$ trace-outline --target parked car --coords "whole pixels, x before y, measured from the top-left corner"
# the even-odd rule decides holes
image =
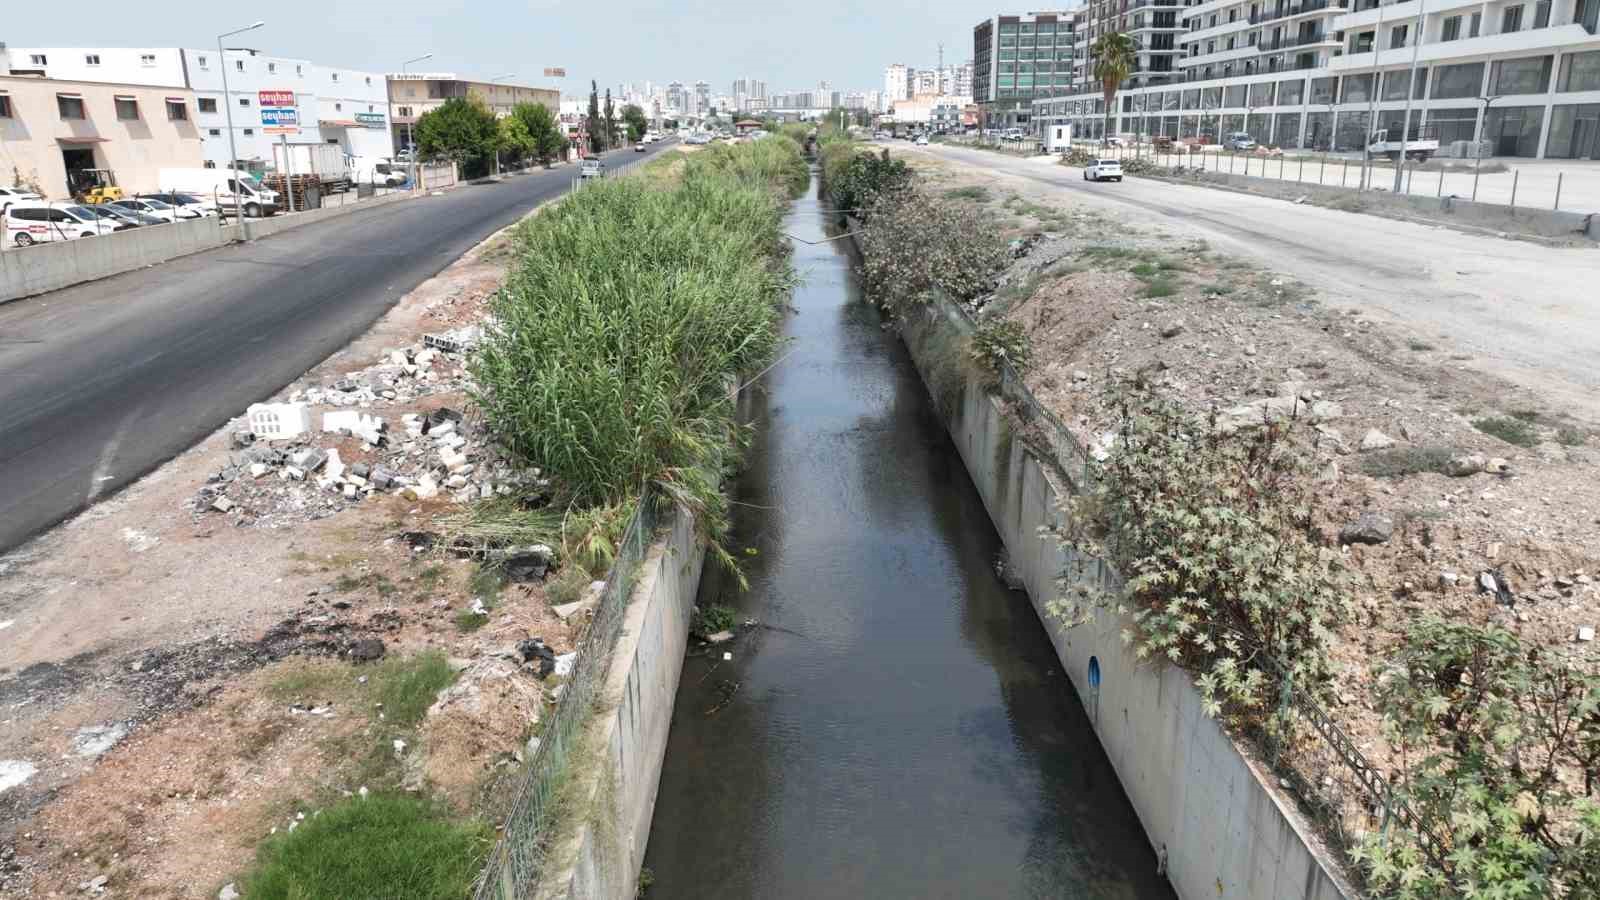
[[[1228,134],[1224,141],[1224,147],[1229,150],[1240,151],[1254,150],[1257,146],[1257,142],[1246,132],[1241,131]]]
[[[1122,147],[1126,145],[1120,136],[1111,136],[1104,139],[1104,145],[1108,147]]]
[[[603,178],[606,174],[606,167],[603,161],[596,157],[590,157],[582,160],[579,173],[581,179],[598,178]]]
[[[102,217],[93,210],[78,204],[17,200],[0,215],[4,220],[4,238],[6,244],[24,248],[39,243],[102,235],[130,227]]]
[[[192,213],[196,217],[212,217],[217,215],[217,211],[207,200],[194,195],[178,192],[163,192],[136,195],[134,199],[151,200],[166,204],[183,213]]]
[[[918,136],[915,142],[916,145],[923,146],[929,145],[930,141],[929,136],[925,134]]]
[[[167,220],[143,213],[112,206],[109,202],[100,204],[84,204],[87,208],[91,209],[103,218],[135,228],[150,225],[166,224]]]
[[[1092,181],[1113,180],[1119,182],[1123,180],[1123,174],[1120,162],[1114,159],[1098,159],[1093,161],[1083,169],[1083,179]]]
[[[134,197],[111,202],[107,205],[131,212],[145,214],[169,222],[201,218],[203,214],[196,210],[174,206],[158,199],[141,197]]]
[[[647,145],[645,141],[641,140],[640,142],[636,142],[633,148],[635,152],[646,152],[647,148]]]
[[[165,168],[158,170],[159,187],[163,191],[176,190],[212,201],[221,213],[232,216],[236,189],[243,214],[248,217],[270,216],[277,212],[279,199],[275,191],[264,188],[256,178],[247,172],[239,170],[196,168]]]
[[[0,187],[0,215],[13,204],[19,201],[39,201],[44,198],[37,193],[25,190],[18,187]]]

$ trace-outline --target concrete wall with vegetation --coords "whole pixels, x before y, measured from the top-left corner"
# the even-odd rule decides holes
[[[643,564],[608,671],[592,740],[599,751],[595,765],[580,776],[593,781],[579,790],[590,800],[574,805],[589,812],[575,834],[576,852],[569,870],[545,880],[540,897],[576,900],[629,900],[635,896],[658,789],[675,698],[685,656],[691,615],[706,552],[697,540],[693,518],[679,508],[669,531],[653,545]]]
[[[912,314],[902,334],[1035,607],[1151,840],[1154,866],[1164,855],[1168,878],[1183,900],[1333,900],[1358,897],[1312,838],[1303,818],[1271,784],[1271,776],[1245,756],[1225,731],[1202,711],[1200,694],[1186,673],[1173,667],[1137,661],[1119,637],[1123,624],[1112,611],[1102,611],[1088,625],[1064,629],[1043,612],[1063,571],[1105,584],[1116,575],[1097,560],[1072,561],[1053,538],[1041,536],[1041,529],[1060,523],[1056,483],[966,357],[964,321],[953,307],[936,305]],[[1090,660],[1096,660],[1101,681],[1090,685]]]

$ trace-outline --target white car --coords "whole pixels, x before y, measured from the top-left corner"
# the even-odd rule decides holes
[[[915,145],[924,146],[931,144],[928,135],[921,135],[915,140]]]
[[[1083,169],[1083,179],[1092,181],[1113,180],[1119,182],[1123,180],[1123,172],[1119,161],[1114,159],[1099,159],[1093,161]]]
[[[43,199],[40,194],[17,187],[0,187],[0,215],[13,204],[20,201],[39,201]]]
[[[161,219],[167,222],[201,218],[203,214],[193,209],[175,206],[154,198],[134,197],[110,202],[109,206],[135,213],[141,213]]]
[[[218,209],[209,199],[179,192],[163,192],[157,194],[138,194],[132,199],[155,201],[173,208],[179,212],[179,218],[214,217],[218,215]]]
[[[87,207],[76,204],[17,200],[3,214],[5,244],[19,247],[27,247],[39,243],[102,235],[130,227],[113,222]]]

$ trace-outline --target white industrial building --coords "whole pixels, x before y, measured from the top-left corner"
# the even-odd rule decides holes
[[[12,48],[9,53],[13,72],[24,67],[52,79],[191,88],[198,102],[196,119],[206,164],[224,168],[229,157],[228,116],[231,110],[236,157],[250,168],[271,169],[273,143],[335,143],[352,156],[392,156],[389,128],[388,89],[384,75],[319,65],[303,59],[268,56],[254,49],[228,48],[220,57],[217,49],[145,48]],[[227,95],[223,93],[223,65],[227,68]]]
[[[1480,139],[1494,156],[1600,159],[1600,0],[1213,0],[1190,6],[1155,0],[1151,8],[1175,7],[1180,21],[1174,71],[1158,84],[1144,71],[1119,95],[1111,129],[1117,133],[1209,139],[1244,130],[1265,145],[1357,150],[1377,128],[1399,133],[1409,104],[1413,135],[1438,139],[1444,152]],[[1068,120],[1079,137],[1101,137],[1103,110],[1100,87],[1089,79],[1091,31],[1081,30],[1083,67],[1073,95],[1033,101],[1034,124]]]

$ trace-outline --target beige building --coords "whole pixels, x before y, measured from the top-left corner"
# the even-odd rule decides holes
[[[162,168],[203,166],[202,139],[195,122],[196,108],[194,92],[184,88],[58,80],[32,76],[0,75],[0,183],[30,185],[49,199],[66,199],[106,174],[127,193],[158,190],[157,173]]]
[[[509,115],[513,107],[520,103],[539,103],[558,114],[560,109],[560,94],[556,89],[459,79],[452,73],[388,74],[388,91],[394,146],[397,150],[407,147],[411,129],[423,114],[451,99],[472,95],[479,96],[500,118]]]

